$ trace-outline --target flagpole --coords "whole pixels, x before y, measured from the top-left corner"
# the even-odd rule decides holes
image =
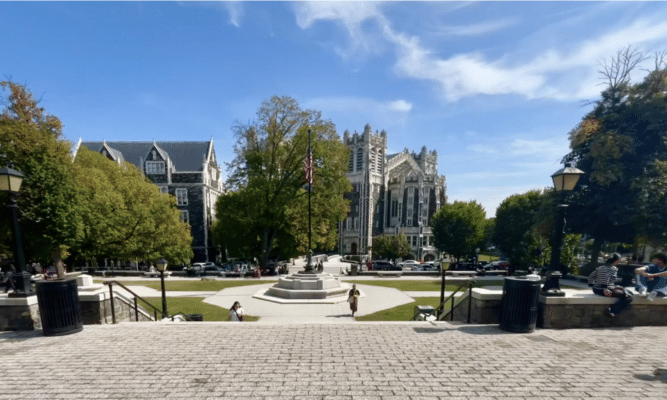
[[[311,207],[312,185],[313,181],[314,167],[312,158],[311,139],[311,130],[309,127],[308,132],[308,153],[307,155],[309,164],[310,172],[308,183],[308,263],[306,267],[306,271],[311,272],[313,271],[312,256],[313,253],[312,248],[312,228],[311,224],[312,212]]]

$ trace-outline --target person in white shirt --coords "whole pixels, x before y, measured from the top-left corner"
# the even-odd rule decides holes
[[[233,305],[229,312],[229,320],[233,322],[239,322],[243,321],[243,318],[244,312],[239,302],[237,300]]]

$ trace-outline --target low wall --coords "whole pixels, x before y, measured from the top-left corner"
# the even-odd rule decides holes
[[[23,330],[42,329],[38,303],[36,295],[19,298],[14,298],[3,295],[0,298],[0,330]],[[111,301],[108,287],[103,285],[95,285],[87,287],[78,288],[83,325],[102,324],[112,324],[112,318]],[[133,302],[114,291],[114,301],[116,322],[136,321]],[[147,321],[151,318],[144,312],[139,311],[139,321]],[[29,316],[32,323],[25,319]]]
[[[615,317],[608,316],[605,311],[618,299],[595,295],[589,290],[563,289],[567,296],[561,297],[547,297],[540,295],[538,302],[538,317],[537,326],[542,328],[557,329],[642,326],[667,326],[667,298],[656,298],[652,303],[643,297],[635,295],[631,306]],[[472,289],[471,323],[484,324],[500,324],[502,299],[502,287],[487,287]],[[454,315],[454,321],[467,321],[467,300],[463,300],[455,310]]]
[[[580,291],[574,293],[566,288],[566,297],[549,297],[539,296],[538,327],[555,329],[578,328],[617,327],[642,326],[667,326],[667,298],[657,298],[651,302],[643,297],[635,295],[631,306],[615,317],[611,317],[606,314],[606,310],[618,299],[596,295],[589,291],[584,292]]]

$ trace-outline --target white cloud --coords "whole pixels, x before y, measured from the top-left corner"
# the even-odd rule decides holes
[[[453,36],[477,36],[497,31],[516,24],[520,21],[516,18],[506,18],[500,20],[490,21],[474,24],[462,26],[452,26],[442,27],[438,29],[438,34]]]
[[[402,112],[409,112],[412,108],[412,104],[407,102],[404,100],[398,100],[388,103],[388,107],[391,111]]]
[[[221,3],[227,11],[230,19],[230,23],[238,28],[240,27],[241,21],[244,15],[244,10],[242,2],[238,1],[225,1]]]
[[[640,18],[629,24],[611,28],[579,43],[559,43],[563,48],[547,48],[528,59],[518,56],[523,49],[507,53],[493,60],[479,52],[463,53],[443,58],[422,44],[419,37],[396,31],[375,3],[323,3],[300,3],[296,8],[297,22],[302,29],[307,29],[319,20],[334,20],[342,23],[350,36],[351,44],[349,49],[336,48],[337,52],[345,59],[360,51],[373,52],[379,51],[373,44],[381,37],[394,46],[397,58],[394,68],[397,74],[410,78],[435,82],[443,98],[450,102],[477,95],[518,95],[529,99],[544,98],[560,100],[577,100],[597,97],[600,91],[599,61],[615,54],[621,47],[632,44],[648,50],[654,45],[663,45],[667,35],[667,20],[664,15],[655,15],[650,18]],[[444,27],[441,32],[463,36],[478,35],[494,31],[516,24],[516,20],[512,18],[476,24],[466,27]],[[572,29],[567,20],[559,23],[561,29]],[[380,29],[363,30],[370,25],[376,26]],[[366,24],[372,19],[377,25]]]
[[[405,124],[412,108],[412,104],[402,99],[391,101],[380,101],[372,98],[356,97],[328,97],[324,98],[314,98],[303,103],[304,107],[317,109],[321,110],[325,118],[331,118],[331,114],[340,114],[345,115],[345,120],[354,120],[359,121],[360,127],[349,126],[337,128],[343,130],[348,129],[352,131],[355,129],[362,129],[366,123],[375,124],[381,124],[383,128]]]

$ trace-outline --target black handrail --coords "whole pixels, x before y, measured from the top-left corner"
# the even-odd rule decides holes
[[[471,291],[473,285],[476,281],[471,279],[467,280],[454,291],[451,295],[444,299],[440,306],[436,310],[436,314],[439,320],[441,319],[440,316],[444,310],[444,306],[448,300],[452,299],[451,307],[451,311],[453,311],[454,305],[453,298],[456,293],[462,288],[467,285],[468,285]],[[417,312],[411,319],[413,322],[419,316],[420,312]],[[470,322],[470,308],[469,306],[468,315],[468,322]]]
[[[112,315],[112,321],[114,325],[116,323],[114,302],[113,295],[113,284],[116,284],[120,286],[125,290],[135,296],[135,312],[136,320],[138,321],[137,299],[140,300],[151,308],[152,308],[156,320],[157,320],[158,310],[162,316],[162,310],[154,306],[146,300],[139,296],[120,282],[115,280],[113,281],[104,281],[103,283],[109,286],[110,291],[110,295]]]
[[[455,306],[454,302],[454,298],[455,294],[459,292],[464,286],[468,286],[468,302],[469,300],[468,309],[468,315],[467,322],[470,323],[471,311],[471,298],[473,285],[477,282],[473,279],[471,279],[466,282],[458,287],[450,296],[441,303],[437,310],[437,319],[441,320],[448,315],[450,315],[450,321],[453,321],[453,313]],[[450,307],[450,311],[448,313],[444,313],[444,307],[446,302],[451,299]]]

